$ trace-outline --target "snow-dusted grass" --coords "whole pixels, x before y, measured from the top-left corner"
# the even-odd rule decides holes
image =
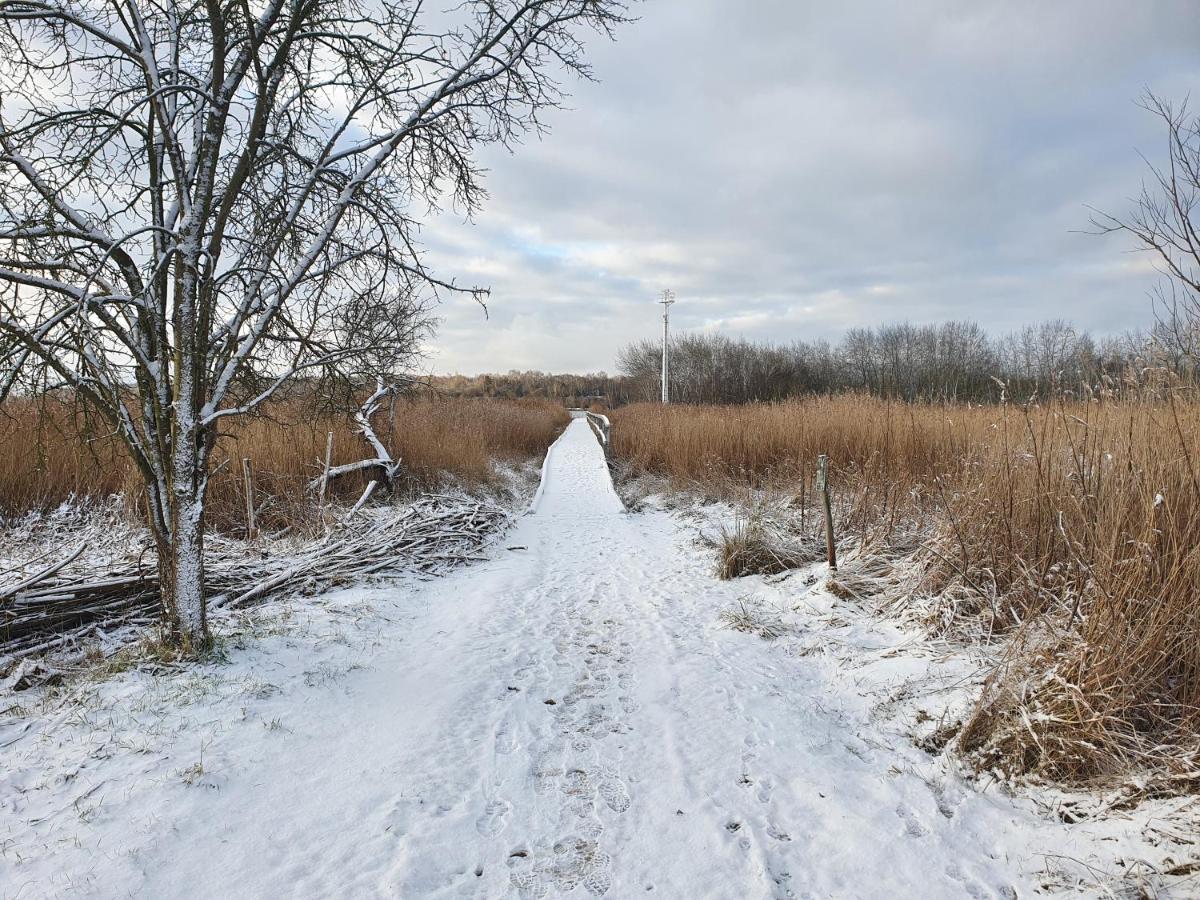
[[[720,577],[728,579],[751,574],[778,574],[817,561],[822,552],[813,541],[792,536],[769,519],[762,510],[750,510],[729,526],[721,525],[716,541],[718,548],[718,570]]]
[[[770,640],[780,637],[788,632],[788,626],[783,622],[781,609],[767,607],[763,602],[739,598],[735,605],[720,612],[720,620],[734,630],[756,634],[765,639]]]

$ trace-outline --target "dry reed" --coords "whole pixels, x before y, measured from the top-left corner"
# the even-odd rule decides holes
[[[775,522],[756,510],[738,521],[731,527],[722,527],[716,542],[718,549],[718,576],[723,579],[733,579],[750,574],[769,575],[782,573],[817,561],[821,555],[816,543],[789,535]]]
[[[245,502],[241,465],[243,457],[253,460],[260,528],[279,528],[317,520],[309,483],[321,473],[328,431],[334,433],[333,465],[355,461],[371,455],[349,416],[315,410],[303,403],[275,403],[264,415],[235,424],[217,441],[207,516],[211,526],[227,531],[243,527]],[[378,415],[374,424],[382,440],[403,461],[405,489],[430,489],[449,475],[476,484],[492,478],[492,459],[514,461],[542,454],[569,420],[563,407],[544,401],[421,398],[401,399]],[[15,516],[32,509],[52,507],[72,498],[96,498],[122,493],[132,506],[141,500],[139,477],[115,437],[66,399],[43,398],[37,402],[11,399],[0,412],[0,516]],[[359,474],[331,482],[332,493],[350,499],[361,492],[368,476]]]
[[[958,744],[981,767],[1078,783],[1129,773],[1132,768],[1153,769],[1159,785],[1200,785],[1200,482],[1195,457],[1200,451],[1200,403],[1162,391],[1158,401],[1074,400],[978,407],[909,404],[849,396],[737,407],[632,406],[614,413],[613,448],[633,469],[664,474],[682,483],[781,486],[795,494],[802,518],[812,506],[811,475],[818,453],[830,455],[840,529],[880,556],[910,553],[916,578],[903,586],[907,595],[924,594],[937,620],[1009,641],[1004,663],[992,677]],[[886,575],[862,580],[856,595],[874,579],[882,593],[896,580]]]

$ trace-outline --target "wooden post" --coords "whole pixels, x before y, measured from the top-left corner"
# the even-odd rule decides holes
[[[323,524],[325,520],[325,500],[330,466],[334,434],[331,430],[327,435],[327,442],[325,454],[323,471],[319,486],[318,499],[319,510]]]
[[[255,497],[253,467],[252,460],[248,458],[243,458],[242,462],[246,508],[247,539],[252,541],[256,539],[258,535],[256,520]]]
[[[800,502],[801,534],[805,534],[806,522],[806,512],[807,500],[806,481],[801,475],[800,494]]]
[[[823,507],[825,526],[828,564],[831,576],[836,576],[837,572],[836,546],[833,526],[830,495],[828,483],[828,456],[822,453],[818,458],[817,472],[815,486],[815,490],[820,493]]]

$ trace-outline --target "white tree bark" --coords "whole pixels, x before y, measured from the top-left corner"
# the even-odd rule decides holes
[[[367,398],[354,415],[359,432],[373,451],[373,456],[362,460],[328,468],[321,476],[310,483],[310,487],[318,488],[323,484],[327,484],[329,479],[367,470],[378,468],[390,489],[401,468],[401,460],[393,456],[377,435],[372,422],[374,416],[379,410],[384,400],[394,397],[405,385],[400,383],[385,384],[380,377],[376,383],[376,390]],[[359,508],[374,490],[377,482],[372,482],[354,509]]]

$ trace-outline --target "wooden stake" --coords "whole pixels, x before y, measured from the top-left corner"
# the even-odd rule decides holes
[[[323,523],[325,520],[325,501],[329,472],[331,465],[331,458],[334,434],[331,430],[327,435],[327,441],[323,471],[319,486],[318,499],[320,513]]]
[[[830,495],[828,484],[828,457],[822,453],[818,458],[817,473],[815,485],[815,489],[821,496],[824,515],[828,563],[831,576],[836,576],[837,572],[836,546],[833,526]]]
[[[254,476],[252,460],[244,457],[242,461],[246,509],[247,538],[252,541],[257,539],[258,531],[256,522]]]

